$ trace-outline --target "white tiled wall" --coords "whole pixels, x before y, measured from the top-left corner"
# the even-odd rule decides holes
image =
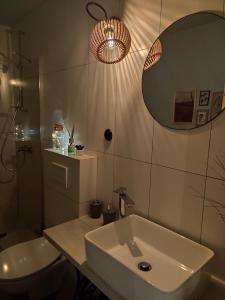
[[[129,54],[121,63],[117,65],[117,79],[118,85],[116,107],[115,113],[116,117],[116,125],[115,150],[115,154],[128,158],[134,159],[147,162],[151,162],[153,127],[153,120],[146,108],[142,97],[141,84],[142,70],[147,53],[146,49]]]
[[[184,234],[194,238],[198,242],[200,241],[203,204],[203,199],[205,183],[205,177],[187,172],[173,169],[166,167],[157,166],[153,164],[151,176],[150,212],[149,214],[150,218],[163,224]]]
[[[146,48],[150,47],[160,32],[180,17],[202,10],[208,10],[223,14],[224,0],[192,0],[188,1],[172,0],[105,0],[97,1],[105,6],[110,16],[120,15],[130,31],[132,38],[131,51],[123,61],[113,66],[103,65],[95,61],[92,55],[88,54],[88,43],[89,33],[95,22],[89,18],[85,11],[86,0],[45,0],[39,9],[25,18],[16,26],[26,31],[27,41],[25,52],[34,57],[39,57],[41,74],[40,82],[41,102],[41,124],[43,145],[50,139],[53,123],[62,117],[68,127],[75,123],[77,130],[77,139],[99,155],[98,166],[98,198],[106,202],[114,200],[116,206],[117,200],[112,190],[121,185],[126,186],[130,195],[136,203],[135,211],[207,245],[215,249],[216,255],[213,272],[225,281],[225,273],[218,268],[225,261],[225,225],[216,209],[208,207],[207,197],[212,197],[216,201],[224,203],[225,193],[223,189],[225,174],[216,162],[218,157],[225,162],[225,118],[223,114],[209,125],[189,132],[178,132],[164,128],[152,119],[144,104],[141,91],[141,78],[142,68],[147,52]],[[113,141],[109,143],[104,141],[103,134],[106,128],[113,130]]]

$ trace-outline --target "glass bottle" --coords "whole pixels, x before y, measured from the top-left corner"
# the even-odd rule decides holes
[[[54,128],[54,130],[52,134],[52,146],[54,150],[58,150],[63,151],[65,150],[65,133],[63,129],[63,125],[59,123],[55,123]]]

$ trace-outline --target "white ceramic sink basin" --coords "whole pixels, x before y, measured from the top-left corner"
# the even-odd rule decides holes
[[[123,219],[97,229],[86,234],[85,239],[87,262],[90,267],[116,291],[125,299],[134,300],[193,300],[198,299],[199,295],[204,287],[205,279],[203,268],[207,263],[213,257],[214,253],[209,249],[167,229],[136,215],[132,215]],[[151,266],[149,271],[143,271],[138,268],[139,262],[148,262]]]

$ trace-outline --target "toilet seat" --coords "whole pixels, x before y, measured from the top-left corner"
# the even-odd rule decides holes
[[[20,243],[5,250],[0,253],[0,280],[13,280],[25,277],[35,273],[39,271],[53,263],[61,256],[60,252],[56,249],[43,237],[42,237],[24,243]]]

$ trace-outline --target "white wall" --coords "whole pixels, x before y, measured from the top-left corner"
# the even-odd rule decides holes
[[[150,47],[161,31],[182,16],[202,10],[211,10],[223,13],[224,0],[163,0],[161,5],[161,0],[102,0],[98,2],[103,4],[111,16],[121,14],[122,18],[129,29],[132,37],[132,45],[130,53],[122,62],[111,66],[98,63],[88,52],[88,40],[90,31],[94,23],[86,14],[84,6],[87,1],[77,0],[47,0],[34,12],[21,21],[17,27],[26,31],[27,41],[24,50],[30,56],[40,58],[41,125],[43,147],[49,144],[53,123],[62,117],[69,127],[74,121],[77,131],[77,140],[98,153],[98,198],[104,201],[113,200],[116,204],[117,200],[112,190],[121,185],[126,186],[130,195],[136,203],[136,211],[141,214],[212,247],[216,253],[213,273],[225,280],[225,269],[221,267],[225,262],[225,225],[215,208],[208,206],[210,198],[225,204],[225,175],[215,162],[217,155],[225,161],[225,113],[210,124],[193,131],[176,132],[162,127],[152,119],[144,104],[141,91],[141,75],[144,61]],[[106,128],[111,128],[113,132],[113,141],[109,144],[104,142],[103,133]]]

